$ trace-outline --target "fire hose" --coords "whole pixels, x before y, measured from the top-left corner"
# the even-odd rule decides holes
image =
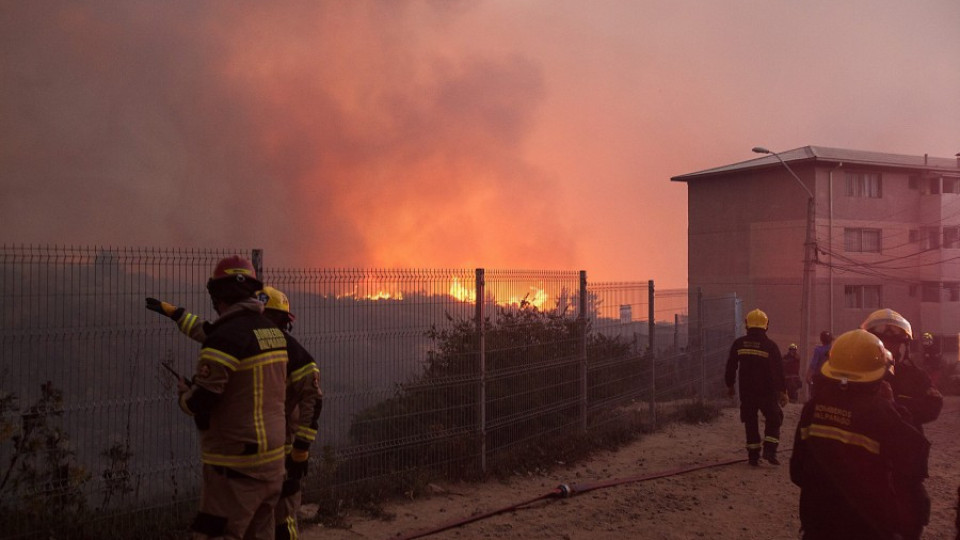
[[[693,465],[660,472],[599,482],[592,482],[573,484],[562,484],[556,488],[540,496],[490,511],[451,521],[431,529],[427,529],[402,535],[393,536],[389,539],[410,540],[431,535],[507,512],[520,509],[542,500],[558,498],[568,498],[591,491],[625,484],[653,480],[702,470],[730,465],[748,461],[744,458],[709,463]],[[958,530],[960,530],[960,509],[956,518]],[[960,410],[951,410],[940,413],[955,414]],[[957,495],[960,502],[960,487],[958,487]],[[784,452],[792,449],[784,448]]]
[[[542,495],[507,506],[471,516],[450,521],[434,528],[417,531],[403,535],[391,536],[390,539],[411,540],[431,535],[507,512],[520,509],[542,500],[558,498],[568,498],[595,490],[631,483],[653,480],[718,467],[730,465],[747,461],[745,457],[725,461],[694,465],[650,474],[609,480],[605,481],[570,484],[563,484]]]

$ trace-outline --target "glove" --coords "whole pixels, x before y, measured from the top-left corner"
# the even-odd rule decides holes
[[[307,475],[309,451],[293,448],[290,454],[287,455],[285,462],[287,477],[289,479],[300,479]]]
[[[146,299],[146,309],[153,311],[159,314],[164,315],[174,320],[178,320],[182,314],[184,309],[148,296]]]
[[[779,395],[779,405],[782,407],[786,406],[786,404],[790,401],[786,392],[780,392]]]
[[[727,389],[727,395],[732,398],[735,397],[735,387],[733,386],[728,386]]]

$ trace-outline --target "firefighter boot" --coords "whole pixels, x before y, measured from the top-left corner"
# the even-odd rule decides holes
[[[753,448],[748,448],[748,461],[749,465],[755,467],[759,466],[760,450]]]
[[[773,443],[765,441],[763,448],[763,459],[773,465],[779,465],[780,463],[777,457],[777,443]]]

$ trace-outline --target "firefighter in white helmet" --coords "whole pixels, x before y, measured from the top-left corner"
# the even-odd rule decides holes
[[[934,388],[928,375],[910,359],[909,345],[913,337],[911,324],[904,317],[894,310],[885,308],[873,312],[861,323],[861,328],[879,337],[887,349],[892,353],[895,367],[886,377],[892,388],[896,402],[909,412],[911,421],[922,432],[922,425],[937,419],[943,405],[943,398],[940,392]]]
[[[796,431],[790,466],[791,481],[801,488],[799,511],[803,540],[919,539],[929,502],[923,489],[929,446],[927,439],[903,417],[894,403],[889,386],[883,379],[892,365],[892,357],[877,336],[859,329],[844,333],[835,340],[827,360],[821,369],[820,389],[803,407]]]
[[[735,395],[735,383],[739,381],[740,407],[740,417],[745,426],[748,461],[751,466],[758,466],[762,448],[763,459],[774,465],[779,464],[777,453],[783,416],[782,408],[788,401],[785,384],[781,354],[779,348],[766,334],[769,321],[767,315],[758,308],[748,313],[745,320],[747,333],[735,340],[730,349],[725,372],[725,380],[730,398]],[[761,443],[758,414],[764,415],[764,436]]]

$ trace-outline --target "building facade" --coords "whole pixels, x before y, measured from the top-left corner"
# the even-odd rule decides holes
[[[705,295],[732,294],[742,301],[744,313],[758,306],[770,315],[769,335],[783,348],[796,342],[808,359],[822,329],[837,334],[857,327],[870,312],[884,306],[898,311],[911,322],[917,339],[924,331],[934,334],[947,355],[957,356],[957,337],[960,332],[960,159],[890,154],[813,146],[807,146],[742,162],[670,178],[688,185],[688,284],[692,292],[699,287]],[[803,298],[804,261],[810,256],[809,329],[805,338],[800,334],[804,325]],[[812,222],[812,246],[807,250],[807,230]],[[813,196],[812,212],[808,212],[809,195]]]

